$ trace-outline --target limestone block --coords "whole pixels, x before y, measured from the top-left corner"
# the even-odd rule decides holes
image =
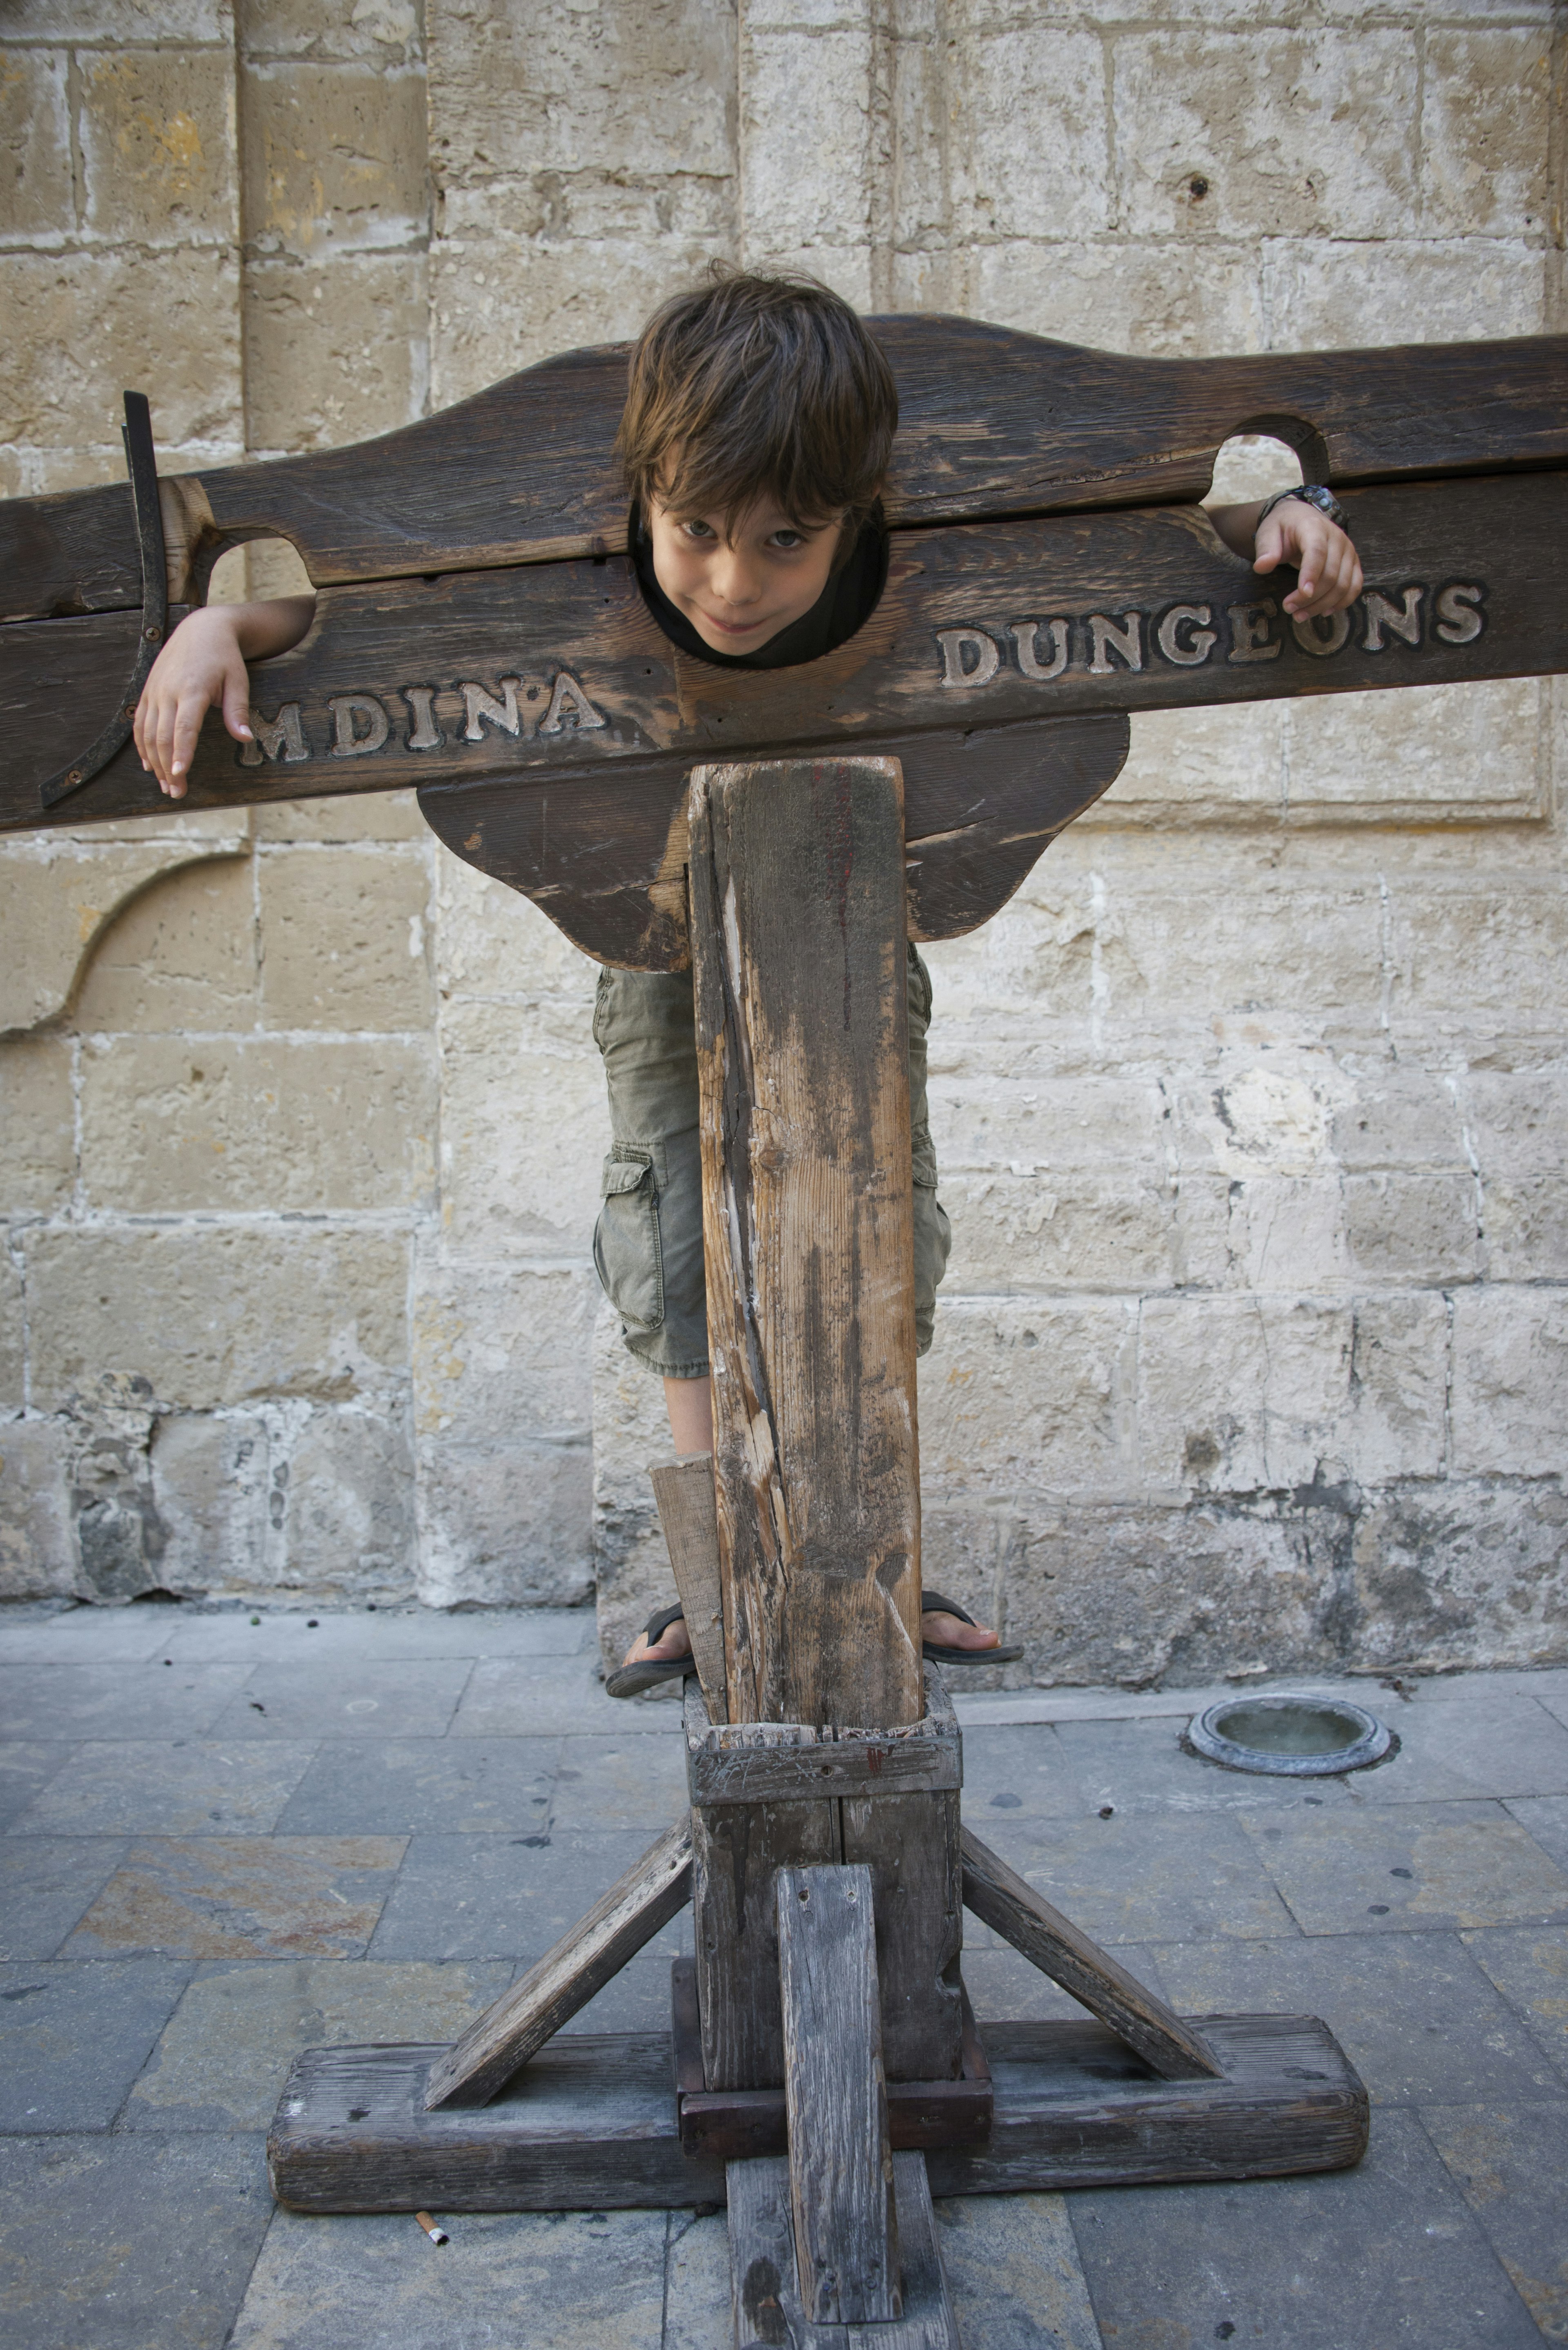
[[[32,1399],[39,1409],[62,1409],[107,1371],[142,1378],[157,1409],[204,1411],[278,1395],[344,1402],[397,1392],[407,1367],[408,1246],[402,1237],[373,1231],[201,1225],[197,1227],[34,1229],[23,1236],[33,1334]]]
[[[610,1139],[602,1072],[590,1035],[591,1004],[546,1002],[535,1007],[452,1002],[442,1015],[443,1082],[441,1160],[443,1226],[451,1245],[469,1255],[530,1248],[586,1259],[600,1194],[601,1166]]]
[[[1290,704],[1251,706],[1136,714],[1128,759],[1109,791],[1075,824],[1098,829],[1129,824],[1276,822],[1285,809],[1284,713]]]
[[[441,1438],[420,1446],[420,1512],[423,1538],[418,1595],[429,1606],[578,1606],[593,1590],[591,1456],[588,1443],[550,1444],[518,1436],[500,1449],[469,1447]]]
[[[1130,1168],[1120,1179],[1042,1172],[943,1173],[939,1195],[951,1220],[954,1243],[946,1278],[950,1292],[1002,1292],[1035,1288],[1100,1291],[1164,1289],[1176,1284],[1176,1199],[1160,1169]]]
[[[1477,1278],[1483,1269],[1479,1188],[1471,1173],[1428,1174],[1399,1171],[1371,1173],[1345,1179],[1345,1212],[1350,1250],[1358,1275],[1369,1281],[1461,1282]]]
[[[158,876],[193,860],[192,851],[156,839],[89,846],[60,835],[9,838],[0,849],[0,926],[7,949],[0,976],[0,1031],[27,1029],[59,1014],[68,1001],[83,966],[118,913]],[[240,846],[231,826],[226,845]]]
[[[1040,1034],[1034,1023],[1053,1018],[1085,1022],[1095,1001],[1096,950],[1096,889],[1093,878],[1066,872],[1061,863],[1036,867],[1015,897],[990,921],[966,939],[924,946],[921,951],[933,977],[933,1021],[928,1047],[932,1076],[960,1065],[959,1033],[967,1022],[994,1035],[1001,1007],[1028,1006],[1030,1035]]]
[[[432,152],[453,179],[575,172],[599,167],[637,175],[687,172],[724,174],[732,169],[729,120],[735,79],[734,17],[721,0],[610,0],[588,13],[566,0],[545,0],[525,11],[475,9],[437,0],[425,10],[431,64]]]
[[[1555,1064],[1555,1055],[1543,1066],[1474,1068],[1462,1082],[1464,1130],[1485,1178],[1561,1172],[1563,1162],[1563,1139],[1568,1128],[1568,1069]]]
[[[1481,1220],[1489,1274],[1501,1281],[1568,1280],[1568,1180],[1561,1173],[1487,1181],[1482,1188]]]
[[[1355,1535],[1354,1573],[1357,1653],[1367,1665],[1433,1667],[1561,1664],[1568,1654],[1568,1503],[1557,1484],[1521,1486],[1489,1478],[1483,1482],[1417,1483],[1379,1495],[1358,1521]]]
[[[1568,898],[1555,875],[1518,872],[1494,881],[1483,867],[1471,877],[1461,870],[1443,879],[1402,879],[1391,888],[1390,956],[1396,966],[1395,1014],[1438,1014],[1451,1019],[1455,1004],[1463,1004],[1470,1019],[1490,1014],[1507,1019],[1532,1013],[1555,1015],[1561,1005],[1560,974],[1568,948]]]
[[[234,856],[219,860],[187,864],[153,880],[100,930],[92,947],[73,1012],[78,1034],[250,1028],[255,1022],[258,975],[253,874],[249,858]]]
[[[429,935],[429,868],[421,845],[413,847],[310,847],[266,851],[258,860],[263,1024],[275,1029],[385,1032],[421,1030],[429,1024],[434,1007]]]
[[[1542,689],[1538,680],[1521,679],[1330,696],[1280,704],[1289,778],[1287,815],[1295,822],[1447,818],[1454,821],[1539,819],[1548,812],[1541,749]]]
[[[1137,1432],[1144,1481],[1155,1492],[1259,1492],[1312,1484],[1321,1461],[1344,1455],[1355,1318],[1348,1305],[1286,1296],[1220,1295],[1144,1301],[1140,1309],[1137,1358]]]
[[[1200,1073],[1183,1073],[1176,1087],[1176,1139],[1182,1169],[1219,1170],[1234,1181],[1262,1177],[1308,1178],[1334,1171],[1331,1144],[1336,1119],[1355,1098],[1354,1079],[1327,1051],[1304,1049],[1281,1042],[1251,1055],[1243,1048],[1225,1052]]]
[[[49,255],[16,252],[0,256],[0,308],[8,325],[0,343],[0,408],[16,442],[75,448],[108,447],[107,478],[124,478],[117,432],[126,384],[148,393],[163,465],[182,443],[218,443],[234,450],[243,443],[237,261],[232,250],[188,247],[161,253],[156,268],[127,269],[121,256],[81,252]]]
[[[973,1507],[939,1505],[922,1509],[920,1533],[922,1586],[957,1601],[979,1620],[992,1624],[1006,1640],[1012,1637],[1005,1625],[1006,1579],[1004,1563],[1014,1520],[1006,1506]],[[974,1686],[967,1678],[961,1686]]]
[[[948,307],[1061,339],[1154,357],[1197,357],[1262,348],[1265,338],[1262,259],[1255,246],[1193,246],[1184,241],[1154,239],[1127,244],[1009,240],[985,244],[954,265],[943,253],[898,256],[894,288],[898,307]]]
[[[732,179],[687,172],[633,178],[604,166],[569,173],[544,172],[526,179],[447,183],[442,191],[441,234],[460,245],[488,247],[493,264],[502,250],[538,239],[565,251],[606,243],[658,255],[661,268],[670,247],[724,255],[734,243],[734,186]],[[700,265],[693,259],[689,271],[694,276]]]
[[[604,244],[576,240],[556,248],[542,239],[518,246],[475,239],[433,244],[430,262],[431,398],[438,409],[478,392],[503,377],[566,349],[633,338],[657,304],[694,281],[714,250],[705,238],[660,239],[651,253],[644,242],[628,238]]]
[[[674,1578],[647,1473],[649,1463],[674,1458],[661,1382],[628,1355],[620,1340],[618,1321],[606,1300],[600,1300],[595,1323],[593,1348],[593,1553],[597,1624],[601,1653],[607,1667],[618,1662],[652,1609],[675,1600]]]
[[[437,967],[442,994],[462,998],[534,1000],[551,993],[576,1003],[590,1002],[599,968],[527,898],[457,858],[441,845],[436,850]]]
[[[1269,497],[1281,491],[1300,485],[1303,478],[1301,459],[1290,444],[1266,434],[1233,434],[1223,442],[1216,457],[1210,489],[1205,501],[1206,506],[1244,503]]]
[[[1005,30],[972,32],[951,54],[952,106],[960,138],[952,169],[950,234],[965,242],[993,236],[1068,240],[1102,234],[1111,224],[1106,69],[1103,44],[1094,32],[1028,21]]]
[[[241,0],[236,11],[240,38],[246,59],[285,57],[342,59],[369,57],[394,63],[411,61],[422,53],[422,40],[417,0],[331,0],[325,7],[317,0]]]
[[[927,1485],[940,1497],[1027,1486],[1063,1494],[1091,1495],[1124,1492],[1133,1472],[1133,1416],[1137,1386],[1137,1305],[1119,1299],[950,1297],[938,1315],[935,1345],[919,1367],[921,1471]]]
[[[75,1115],[70,1045],[60,1037],[11,1038],[0,1043],[0,1207],[7,1216],[47,1213],[67,1201],[75,1172]]]
[[[404,248],[427,234],[429,207],[426,160],[426,81],[422,65],[399,68],[369,59],[362,63],[322,64],[316,60],[250,66],[243,85],[245,128],[244,196],[247,243],[262,255],[291,255],[309,261],[338,249]]]
[[[414,1559],[414,1468],[410,1433],[405,1415],[376,1413],[348,1405],[314,1409],[295,1439],[282,1484],[280,1461],[273,1463],[273,1513],[282,1548],[280,1581],[287,1588],[360,1597],[403,1598],[411,1596]]]
[[[1322,1664],[1329,1648],[1319,1622],[1333,1588],[1328,1561],[1309,1539],[1308,1515],[1265,1503],[1253,1509],[1071,1507],[1029,1500],[1017,1512],[1003,1565],[1004,1603],[1009,1638],[1024,1642],[1033,1678],[1044,1685],[1116,1683],[1135,1688],[1202,1680],[1245,1665],[1277,1670]]]
[[[67,1432],[58,1420],[37,1418],[0,1420],[0,1599],[34,1599],[69,1594],[76,1589],[77,1575],[67,1482]]]
[[[1355,1087],[1352,1097],[1333,1109],[1328,1123],[1327,1149],[1350,1172],[1376,1172],[1392,1169],[1459,1170],[1469,1166],[1465,1137],[1474,1119],[1462,1120],[1452,1086],[1435,1074],[1409,1062],[1387,1059],[1349,1072]]]
[[[799,31],[757,31],[748,19],[742,47],[741,149],[745,191],[744,230],[749,254],[778,254],[818,246],[864,245],[870,224],[870,116],[867,99],[872,62],[869,23],[862,22],[803,36]]]
[[[424,412],[428,374],[428,320],[424,255],[420,253],[346,254],[326,263],[256,262],[245,272],[246,403],[252,443],[258,448],[304,451],[349,444],[415,421]]]
[[[78,121],[88,232],[101,239],[156,248],[213,243],[232,244],[239,236],[234,78],[232,57],[220,51],[161,49],[89,55],[80,59],[80,100]]]
[[[87,1195],[97,1209],[166,1213],[186,1210],[324,1212],[343,1208],[389,1211],[423,1204],[432,1186],[437,1105],[431,1050],[424,1042],[370,1037],[354,1041],[210,1038],[192,1045],[173,1037],[88,1043],[82,1064],[82,1174]]]
[[[7,1253],[0,1253],[0,1411],[21,1411],[26,1400],[26,1315],[20,1261]]]
[[[965,1076],[943,1075],[931,1086],[932,1123],[940,1166],[1023,1173],[1109,1166],[1146,1169],[1160,1163],[1163,1105],[1157,1084],[1137,1076],[1050,1080],[1003,1075],[988,1055],[967,1055]]]
[[[1233,1286],[1274,1292],[1335,1288],[1349,1280],[1352,1263],[1346,1240],[1345,1187],[1336,1173],[1312,1175],[1256,1175],[1231,1180],[1228,1224],[1229,1276]]]
[[[1347,1461],[1355,1479],[1366,1488],[1413,1478],[1441,1476],[1445,1466],[1449,1309],[1442,1296],[1406,1291],[1355,1301]]]
[[[579,1264],[547,1268],[421,1261],[418,1271],[413,1314],[412,1355],[418,1433],[439,1443],[466,1446],[477,1453],[503,1451],[522,1440],[588,1448],[592,1425],[592,1331],[601,1295],[591,1268]]]
[[[70,235],[76,224],[71,172],[67,56],[63,52],[40,49],[13,49],[0,55],[0,149],[7,161],[0,186],[0,234],[7,238],[51,240]]]
[[[151,1486],[164,1543],[159,1566],[165,1587],[181,1591],[258,1590],[267,1585],[267,1515],[271,1465],[270,1431],[265,1415],[253,1412],[191,1413],[161,1417],[152,1427],[151,1443]]]
[[[1427,38],[1422,131],[1423,225],[1428,234],[1463,235],[1484,232],[1508,234],[1540,226],[1546,213],[1551,77],[1551,39],[1544,25],[1432,29]]]
[[[137,1375],[99,1368],[72,1399],[67,1429],[67,1488],[82,1593],[99,1604],[124,1605],[163,1585],[163,1534],[152,1490],[150,1454],[152,1417],[148,1382]]]
[[[1231,1013],[1333,1011],[1376,1024],[1382,1002],[1381,903],[1375,876],[1355,877],[1331,887],[1304,873],[1299,881],[1270,870],[1211,862],[1207,884],[1195,874],[1190,888],[1158,891],[1118,880],[1106,885],[1104,915],[1096,920],[1098,995],[1106,1015],[1114,1019],[1157,1014],[1163,1020]]]
[[[1345,246],[1324,240],[1282,240],[1265,246],[1262,258],[1263,291],[1275,347],[1285,348],[1364,348],[1407,342],[1443,342],[1517,336],[1542,331],[1545,276],[1542,250],[1523,238],[1476,238],[1420,241],[1409,238],[1355,249],[1368,260],[1347,267]]]
[[[1248,237],[1291,235],[1382,237],[1417,224],[1416,160],[1419,80],[1416,46],[1402,29],[1361,26],[1355,32],[1251,30],[1244,40],[1220,30],[1175,30],[1117,36],[1112,50],[1114,136],[1123,226],[1130,234]]]
[[[397,791],[385,793],[347,794],[309,801],[271,803],[252,811],[255,837],[264,842],[337,842],[368,840],[428,841],[429,835],[413,792]]]
[[[1563,1399],[1568,1390],[1568,1291],[1493,1284],[1458,1293],[1454,1300],[1452,1469],[1459,1475],[1560,1477],[1563,1463]]]
[[[132,44],[161,41],[184,45],[232,42],[234,25],[232,0],[27,0],[28,31],[36,37],[67,39],[77,43]]]

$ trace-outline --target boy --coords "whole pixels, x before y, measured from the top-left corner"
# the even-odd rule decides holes
[[[732,273],[716,265],[706,283],[661,307],[636,345],[617,447],[631,501],[629,544],[644,597],[665,635],[691,656],[722,667],[766,668],[802,664],[847,640],[876,605],[888,564],[877,509],[898,412],[888,361],[852,308],[814,280]],[[691,976],[604,970],[599,980],[593,1030],[607,1068],[613,1139],[595,1239],[595,1261],[633,1357],[661,1377],[677,1454],[708,1452],[712,1438],[703,1278],[696,1068]],[[314,600],[302,598],[193,613],[173,634],[150,675],[134,723],[138,751],[166,793],[178,798],[206,709],[218,702],[231,735],[249,738],[246,663],[292,647],[309,627]],[[1361,568],[1329,493],[1314,489],[1209,513],[1222,540],[1263,574],[1290,562],[1301,577],[1282,607],[1293,619],[1341,610],[1361,591]],[[909,984],[917,1338],[921,1354],[931,1345],[935,1297],[950,1247],[927,1115],[925,1042],[930,1010],[929,975],[911,943]],[[691,1648],[678,1611],[658,1611],[607,1687],[624,1696],[682,1670]],[[923,1626],[927,1651],[949,1661],[998,1662],[1019,1654],[929,1591]]]

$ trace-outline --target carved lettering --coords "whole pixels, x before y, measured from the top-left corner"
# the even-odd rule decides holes
[[[1453,583],[1442,588],[1435,600],[1437,619],[1434,634],[1444,642],[1456,645],[1471,642],[1481,634],[1485,617],[1478,608],[1484,598],[1485,589],[1481,586]]]
[[[1141,671],[1144,666],[1142,630],[1144,614],[1137,610],[1123,614],[1119,625],[1104,614],[1093,613],[1086,616],[1090,647],[1089,672],[1095,676],[1111,675],[1113,652],[1131,671]]]
[[[1424,586],[1412,584],[1402,590],[1400,604],[1396,604],[1380,591],[1369,588],[1365,591],[1363,600],[1366,626],[1363,649],[1371,653],[1385,650],[1385,630],[1413,646],[1420,645],[1423,617],[1421,608],[1426,592]]]
[[[433,714],[434,689],[426,686],[408,685],[402,689],[403,697],[410,708],[414,723],[408,737],[408,748],[414,751],[423,751],[443,746],[445,740]]]
[[[311,756],[304,733],[299,702],[294,702],[281,704],[275,721],[268,722],[254,705],[248,712],[254,739],[240,745],[238,764],[253,767],[262,764],[264,751],[268,760],[292,764],[306,761]]]
[[[1282,650],[1282,643],[1272,637],[1272,625],[1278,611],[1277,602],[1271,598],[1227,607],[1232,643],[1227,657],[1230,663],[1257,662],[1277,659]]]
[[[1000,648],[987,632],[972,628],[954,628],[935,632],[943,655],[943,671],[940,684],[945,688],[970,688],[986,685],[997,674],[1001,660]]]
[[[1303,650],[1315,658],[1328,658],[1341,651],[1348,641],[1351,630],[1351,614],[1342,610],[1331,615],[1314,615],[1306,618],[1292,616],[1292,630],[1296,642]]]
[[[1211,626],[1212,611],[1209,605],[1179,604],[1170,608],[1159,620],[1155,639],[1158,651],[1165,660],[1176,666],[1193,667],[1205,663],[1219,637]]]
[[[572,717],[578,732],[605,727],[607,721],[594,707],[580,685],[568,671],[561,670],[556,677],[547,713],[539,729],[540,734],[556,734],[561,733],[566,716]]]
[[[366,754],[380,749],[389,738],[390,722],[387,712],[378,698],[365,693],[329,697],[327,707],[333,716],[335,737],[330,754],[338,758]]]
[[[1012,623],[1010,631],[1014,640],[1019,669],[1023,676],[1034,681],[1048,681],[1062,674],[1067,666],[1069,650],[1069,621],[1059,617],[1045,622],[1027,621]],[[1039,658],[1038,634],[1042,626],[1047,629],[1051,649],[1050,660],[1043,664]]]
[[[498,731],[514,738],[523,731],[517,699],[523,681],[514,676],[500,678],[501,699],[475,681],[461,681],[459,689],[463,697],[466,715],[464,739],[473,743],[483,740],[485,722],[494,725]]]

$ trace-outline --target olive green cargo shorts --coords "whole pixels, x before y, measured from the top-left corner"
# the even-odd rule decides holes
[[[606,968],[598,980],[593,1033],[606,1065],[613,1140],[603,1171],[602,1203],[595,1232],[595,1261],[602,1285],[619,1315],[628,1353],[656,1375],[684,1379],[709,1373],[702,1238],[698,1081],[691,972],[649,974]],[[910,945],[908,988],[914,1202],[914,1264],[917,1341],[922,1355],[932,1343],[936,1291],[951,1249],[949,1221],[936,1196],[937,1166],[929,1127],[926,1044],[932,989],[926,965]]]

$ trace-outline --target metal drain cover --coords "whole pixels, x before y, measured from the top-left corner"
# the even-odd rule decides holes
[[[1241,1771],[1293,1776],[1332,1775],[1369,1765],[1386,1757],[1393,1743],[1392,1732],[1373,1715],[1348,1700],[1306,1696],[1258,1694],[1224,1700],[1192,1719],[1187,1737],[1194,1750],[1205,1758]]]

